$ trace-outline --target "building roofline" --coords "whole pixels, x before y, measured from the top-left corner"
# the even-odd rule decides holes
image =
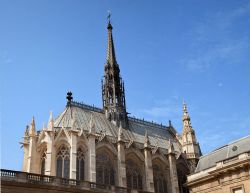
[[[148,126],[157,126],[153,128],[155,128],[165,130],[165,129],[169,129],[172,133],[176,135],[177,133],[177,132],[173,126],[169,127],[171,126],[163,125],[162,123],[160,124],[155,122],[142,119],[130,116],[128,116],[128,119],[131,121],[138,122],[136,123],[141,123]],[[93,105],[89,105],[85,103],[81,102],[73,101],[71,101],[70,105],[73,106],[78,107],[80,108],[89,110],[100,113],[104,113],[103,109],[100,108]]]
[[[200,160],[205,157],[213,154],[224,148],[228,147],[230,145],[243,140],[249,137],[250,137],[250,135],[246,135],[248,136],[245,136],[239,139],[232,141],[225,145],[217,148],[214,150],[206,154],[201,156],[200,159]]]

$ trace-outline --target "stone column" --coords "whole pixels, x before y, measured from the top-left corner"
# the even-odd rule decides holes
[[[145,164],[145,171],[146,187],[146,191],[150,192],[154,192],[154,185],[153,176],[152,159],[152,155],[150,145],[149,138],[147,132],[147,130],[145,136],[144,148]]]
[[[89,175],[88,175],[90,183],[91,182],[96,182],[96,151],[95,142],[96,136],[95,125],[93,119],[93,115],[91,115],[89,126],[88,144],[88,157],[89,165],[88,163],[89,169]]]
[[[55,176],[56,174],[55,161],[56,163],[56,153],[54,145],[54,132],[52,131],[47,131],[46,133],[48,138],[47,145],[46,159],[45,168],[45,175]]]
[[[88,140],[88,152],[89,160],[88,158],[89,162],[89,181],[92,182],[96,182],[96,156],[95,139],[95,135],[90,134]]]
[[[145,148],[144,150],[145,162],[145,171],[146,187],[146,191],[150,192],[154,192],[154,187],[153,174],[152,161],[152,157],[151,150],[149,148]]]
[[[28,158],[29,154],[28,156],[29,152],[29,144],[27,143],[23,143],[24,153],[23,163],[22,170],[23,172],[27,172],[27,164]]]
[[[118,141],[117,145],[118,153],[118,175],[117,173],[118,179],[118,186],[123,187],[127,187],[126,172],[125,155],[125,146],[124,137],[122,133],[121,123],[120,126],[118,134]]]
[[[168,157],[169,162],[170,174],[171,187],[172,193],[179,193],[178,177],[177,174],[176,160],[174,150],[173,144],[171,142],[170,145]]]
[[[24,156],[23,161],[22,170],[23,172],[27,172],[27,165],[29,150],[29,126],[27,126],[25,131],[24,138],[23,142],[20,142],[21,145],[23,145],[24,152]]]
[[[27,164],[27,172],[31,173],[35,173],[37,172],[36,169],[36,165],[37,165],[36,161],[37,157],[36,159],[37,156],[36,153],[37,155],[36,150],[36,136],[30,136],[29,147],[28,155]]]
[[[71,135],[70,144],[71,148],[70,155],[70,178],[72,179],[76,179],[76,170],[77,148],[77,131],[75,130],[71,130]]]

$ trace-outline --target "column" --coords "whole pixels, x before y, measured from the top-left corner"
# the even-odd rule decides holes
[[[88,152],[89,160],[88,158],[89,162],[89,181],[92,182],[96,182],[96,156],[95,139],[95,135],[90,133],[88,140]]]
[[[175,154],[174,152],[170,152],[168,155],[169,164],[170,170],[170,175],[171,187],[172,193],[179,193],[178,179],[177,174],[176,161]]]
[[[36,162],[37,157],[36,152],[36,136],[34,135],[32,136],[30,136],[29,147],[28,155],[27,164],[27,172],[32,173],[37,173],[36,168],[37,163]]]
[[[127,187],[126,175],[126,171],[125,156],[125,150],[124,146],[125,146],[124,142],[121,140],[117,142],[119,143],[117,145],[118,153],[118,176],[117,174],[118,178],[118,186],[123,187]]]
[[[56,163],[56,153],[54,145],[54,132],[52,131],[47,131],[48,140],[47,143],[46,161],[45,166],[45,175],[55,176],[56,174],[55,161]]]
[[[145,164],[145,171],[146,187],[146,191],[150,192],[154,192],[154,186],[153,175],[152,160],[152,156],[150,148],[146,147],[144,148]]]
[[[70,178],[72,179],[76,179],[76,170],[77,148],[77,131],[73,130],[71,130],[71,135],[70,144],[71,148],[70,155]]]

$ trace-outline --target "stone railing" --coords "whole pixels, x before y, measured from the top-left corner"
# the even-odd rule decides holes
[[[135,190],[130,189],[116,186],[101,184],[91,182],[87,181],[82,181],[73,179],[69,179],[52,176],[49,176],[31,173],[1,169],[0,171],[1,181],[11,181],[20,183],[46,185],[65,187],[80,189],[92,191],[104,192],[109,193],[146,193],[145,191]]]

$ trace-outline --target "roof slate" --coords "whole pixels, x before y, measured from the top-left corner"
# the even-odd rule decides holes
[[[230,143],[220,148],[215,150],[208,154],[201,157],[199,161],[195,172],[199,172],[206,169],[210,168],[216,165],[216,163],[227,159],[232,158],[236,156],[245,152],[249,152],[250,150],[250,135]]]
[[[105,115],[101,109],[75,102],[72,102],[71,105],[67,105],[65,109],[56,119],[54,123],[54,128],[58,129],[62,127],[66,128],[71,128],[74,121],[77,129],[89,130],[89,123],[92,114],[95,126],[96,132],[100,134],[104,133],[108,136],[117,138],[118,134],[118,127],[113,124],[108,120],[106,119]],[[134,118],[129,118],[129,129],[123,129],[123,133],[126,141],[131,141],[139,143],[144,144],[145,135],[146,129],[149,137],[150,144],[153,146],[165,149],[169,149],[169,139],[173,144],[176,152],[181,152],[181,145],[177,140],[175,136],[176,132],[173,127],[169,127],[154,123],[149,122],[142,120]]]

